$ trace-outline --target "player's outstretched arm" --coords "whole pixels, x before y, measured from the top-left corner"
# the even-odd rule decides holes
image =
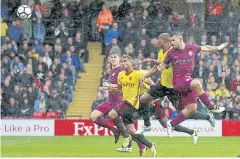
[[[164,63],[161,63],[161,64],[157,66],[157,70],[160,71],[161,71],[168,68],[170,66]]]
[[[158,65],[162,63],[161,62],[157,60],[153,59],[145,59],[142,61],[143,63],[150,62],[154,65]]]
[[[218,46],[209,46],[211,45],[199,46],[201,47],[201,51],[204,52],[209,52],[221,50],[225,48],[226,46],[227,48],[228,43],[224,43]]]
[[[157,65],[153,65],[155,66],[149,71],[145,74],[144,75],[143,77],[146,78],[153,77],[151,76],[155,75],[158,70],[157,69]]]

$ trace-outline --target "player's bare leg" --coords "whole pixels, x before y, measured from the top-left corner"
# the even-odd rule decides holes
[[[126,148],[128,146],[131,139],[131,137],[126,130],[122,120],[118,115],[119,114],[115,111],[117,110],[112,109],[109,113],[108,116],[115,124],[118,129],[122,134],[123,136],[123,145],[122,143],[123,148]]]
[[[121,147],[122,148],[117,148],[116,151],[121,152],[132,152],[132,140],[136,142],[139,148],[140,156],[140,157],[144,157],[146,152],[147,148],[144,144],[141,143],[132,135],[132,139],[129,144],[127,148],[125,149]],[[130,135],[131,134],[134,134],[135,130],[136,132],[135,128],[128,124],[129,125],[125,125],[126,129]]]
[[[226,109],[223,107],[214,107],[214,106],[209,99],[207,95],[204,91],[200,82],[198,79],[193,79],[190,84],[190,88],[193,90],[196,90],[197,94],[197,95],[199,98],[206,106],[209,110],[215,113],[220,113],[224,111]]]
[[[145,138],[143,134],[136,134],[136,130],[134,124],[128,124],[127,123],[126,128],[131,135],[132,135],[134,140],[139,142],[140,143],[141,143],[150,149],[152,153],[153,157],[156,157],[157,153],[156,149],[156,145],[155,143],[151,143]],[[145,149],[140,149],[140,156],[144,156],[146,149],[144,148]]]
[[[114,127],[108,123],[108,122],[105,118],[101,117],[103,116],[103,113],[97,110],[95,110],[91,113],[90,118],[90,120],[94,123],[102,127],[110,129],[113,133],[114,134],[115,142],[116,143],[118,142],[120,134],[119,130]]]
[[[171,127],[174,127],[179,124],[186,120],[188,118],[194,113],[196,112],[197,108],[197,104],[193,103],[194,104],[190,104],[185,107],[175,119],[170,122],[169,120],[167,123],[167,128],[169,136],[172,137],[172,132],[173,128]]]

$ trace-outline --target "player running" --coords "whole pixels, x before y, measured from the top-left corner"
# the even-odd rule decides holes
[[[140,118],[142,115],[143,119],[147,119],[144,121],[150,122],[150,108],[148,107],[142,107],[140,102],[140,108],[138,109],[138,113],[136,113],[136,119]],[[140,96],[144,94],[150,87],[150,86],[154,84],[154,82],[150,79],[152,78],[147,78],[140,86]],[[134,140],[138,145],[139,147],[140,157],[144,157],[145,155],[146,150],[147,150],[145,145],[142,144],[135,140]],[[132,152],[132,139],[127,147],[128,148],[117,148],[116,151],[121,152]],[[147,73],[148,71],[141,69],[139,70],[139,63],[138,60],[134,60],[134,65],[133,63],[134,69],[134,70],[138,70],[143,74],[143,75]],[[135,133],[139,134],[138,132]]]
[[[150,149],[153,155],[155,158],[157,153],[156,149],[156,145],[155,143],[151,143],[142,135],[144,134],[138,134],[134,133],[136,132],[134,125],[135,115],[139,106],[140,83],[140,79],[144,76],[143,75],[140,71],[133,70],[133,61],[132,57],[128,56],[123,56],[122,60],[123,68],[124,71],[120,72],[118,76],[118,86],[119,90],[122,90],[123,100],[123,102],[119,104],[119,105],[109,112],[108,116],[112,119],[116,119],[120,114],[122,118],[124,123],[125,123],[126,129],[120,124],[119,125],[120,121],[115,123],[118,128],[121,132],[123,136],[123,142],[122,146],[125,150],[129,144],[131,140],[131,136],[136,141],[143,144]]]
[[[163,70],[169,67],[170,62],[173,68],[173,85],[175,90],[181,93],[181,100],[183,109],[179,115],[173,120],[167,122],[167,127],[168,133],[171,138],[172,134],[172,129],[182,122],[188,118],[194,113],[196,112],[197,106],[197,95],[201,101],[205,104],[210,111],[217,113],[220,113],[226,109],[222,107],[213,106],[205,92],[204,92],[200,82],[198,79],[193,79],[191,78],[193,70],[194,65],[194,61],[197,53],[201,52],[209,52],[214,51],[221,50],[227,46],[227,43],[222,44],[219,46],[210,46],[208,45],[204,46],[200,46],[193,44],[184,44],[183,37],[181,33],[175,33],[172,38],[172,43],[171,41],[172,49],[168,53],[163,63],[158,66],[159,71]],[[205,114],[200,114],[199,118],[209,120],[209,116],[202,116]]]
[[[115,142],[116,144],[119,138],[120,132],[120,131],[108,123],[108,121],[102,116],[104,115],[108,115],[109,112],[116,106],[120,103],[122,102],[122,96],[118,89],[114,89],[117,87],[117,78],[120,71],[121,73],[122,69],[120,65],[120,56],[118,53],[114,52],[113,51],[110,55],[110,61],[112,69],[111,70],[109,74],[109,77],[110,83],[105,83],[103,88],[109,90],[108,100],[105,102],[97,106],[93,111],[90,116],[91,121],[102,127],[110,129],[113,133],[115,138]]]

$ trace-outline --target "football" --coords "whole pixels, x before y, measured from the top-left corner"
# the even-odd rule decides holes
[[[18,8],[17,12],[17,16],[22,19],[26,19],[30,18],[31,14],[32,11],[30,7],[26,5],[22,5]]]

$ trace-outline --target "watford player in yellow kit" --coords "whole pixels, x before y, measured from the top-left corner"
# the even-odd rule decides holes
[[[149,104],[153,101],[160,98],[167,96],[168,98],[172,103],[176,110],[181,110],[181,98],[179,93],[173,89],[173,81],[172,83],[173,75],[173,69],[171,65],[170,67],[161,71],[161,76],[160,81],[153,85],[151,87],[140,99],[140,102],[142,106],[149,107]],[[159,51],[158,56],[158,61],[154,61],[155,65],[154,66],[149,72],[144,75],[144,78],[148,78],[152,76],[158,71],[157,68],[158,65],[163,62],[168,52],[171,48],[171,43],[170,45],[171,40],[170,35],[167,33],[163,33],[159,35],[158,40],[159,44],[162,49]],[[160,102],[156,101],[154,102],[155,108],[155,115],[158,119],[162,126],[166,128],[167,126],[166,122],[167,122],[166,116],[160,103]],[[197,134],[197,130],[193,130],[179,125],[174,127],[175,132],[176,131],[183,132],[193,136],[194,138],[194,144],[197,144],[198,138]],[[144,125],[142,129],[142,132],[149,131],[151,130],[151,124],[149,119],[149,122],[144,120]]]
[[[134,115],[136,114],[139,107],[140,89],[140,85],[141,85],[140,81],[143,76],[143,74],[139,71],[133,69],[133,64],[134,62],[131,56],[123,56],[122,59],[122,67],[124,71],[123,71],[118,74],[118,88],[122,91],[123,101],[122,103],[121,103],[112,110],[111,110],[108,115],[111,119],[115,120],[119,114],[122,118],[125,125],[126,129],[120,125],[117,125],[119,121],[115,122],[115,124],[122,134],[123,136],[123,140],[122,149],[126,149],[129,144],[131,140],[131,138],[138,143],[142,144],[149,148],[151,150],[153,157],[156,157],[157,152],[156,151],[156,144],[154,143],[149,142],[143,135],[144,134],[138,134],[134,133],[136,132],[134,125],[134,120],[136,119]]]

